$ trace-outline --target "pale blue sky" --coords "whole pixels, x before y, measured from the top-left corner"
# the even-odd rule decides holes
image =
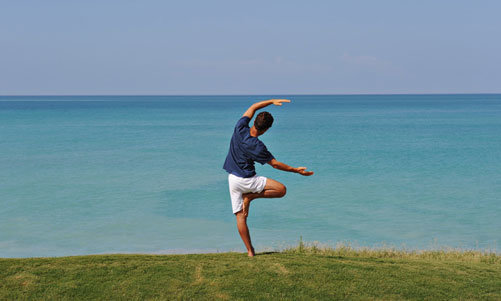
[[[115,94],[341,94],[362,93],[501,93],[501,1],[312,1],[155,1],[99,0],[73,1],[69,0],[19,1],[0,0],[0,95]]]

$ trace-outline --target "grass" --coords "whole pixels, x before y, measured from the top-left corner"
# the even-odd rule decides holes
[[[252,259],[241,253],[196,254],[186,255],[100,255],[46,258],[0,259],[0,300],[39,299],[61,300],[96,299],[103,300],[114,299],[141,300],[147,299],[160,300],[171,299],[274,300],[278,299],[299,300],[323,299],[380,300],[466,300],[470,299],[501,300],[501,256],[494,253],[474,251],[445,250],[437,251],[410,251],[390,249],[354,249],[345,245],[329,248],[300,241],[299,246],[278,252],[262,253]]]

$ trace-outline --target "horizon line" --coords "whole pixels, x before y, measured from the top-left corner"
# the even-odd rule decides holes
[[[277,95],[298,96],[359,96],[364,95],[368,96],[377,95],[444,95],[496,95],[501,94],[501,92],[489,92],[467,93],[460,92],[448,93],[440,92],[438,93],[336,93],[311,93],[313,94],[305,93],[292,94],[286,93],[253,94],[27,94],[23,95],[19,94],[8,95],[0,95],[0,97],[69,97],[67,96],[77,97],[114,96],[135,97],[142,96],[151,97],[168,96],[166,97],[175,96],[273,96]]]

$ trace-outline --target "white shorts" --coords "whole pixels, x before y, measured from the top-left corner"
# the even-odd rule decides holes
[[[233,213],[236,213],[242,210],[243,203],[243,199],[242,194],[247,193],[259,193],[263,191],[266,185],[267,178],[262,176],[255,176],[248,178],[243,178],[230,174],[228,175],[229,189],[232,205]]]

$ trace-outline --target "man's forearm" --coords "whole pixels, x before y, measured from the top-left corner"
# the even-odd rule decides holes
[[[284,171],[297,173],[298,172],[297,168],[295,168],[284,163],[274,160],[275,161],[269,164],[274,168]]]
[[[268,164],[269,164],[276,169],[278,169],[284,171],[292,172],[300,174],[304,176],[310,176],[314,174],[314,172],[313,171],[309,171],[305,170],[308,168],[304,167],[299,167],[295,168],[288,165],[284,163],[280,162],[273,158],[273,159],[268,162]]]
[[[254,108],[254,110],[258,110],[267,106],[273,103],[273,100],[266,100],[264,101],[259,102],[252,104],[254,105],[250,106]]]

